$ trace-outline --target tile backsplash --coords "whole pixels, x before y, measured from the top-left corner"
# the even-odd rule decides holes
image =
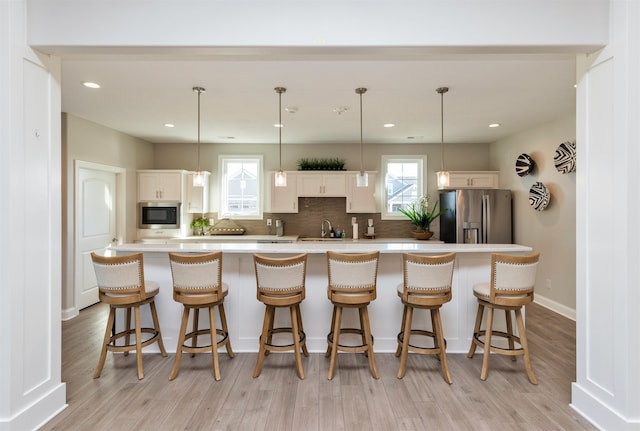
[[[347,238],[352,238],[351,218],[356,217],[359,227],[359,237],[363,238],[366,231],[368,219],[372,219],[377,238],[410,238],[414,227],[409,220],[381,220],[380,213],[362,214],[364,213],[354,214],[346,212],[346,198],[342,197],[328,198],[298,198],[299,212],[294,214],[264,213],[263,220],[233,220],[239,225],[246,229],[246,234],[255,235],[275,234],[275,219],[282,220],[284,224],[284,235],[297,235],[301,237],[320,237],[322,220],[329,220],[334,230],[339,226],[346,232]],[[431,230],[437,233],[437,220],[431,225]],[[268,227],[265,221],[272,218],[272,226]],[[207,215],[218,220],[216,212]]]

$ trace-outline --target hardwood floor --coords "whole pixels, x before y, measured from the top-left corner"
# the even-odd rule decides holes
[[[367,359],[361,354],[341,354],[334,379],[327,381],[329,361],[319,352],[304,359],[305,381],[297,379],[293,354],[272,354],[266,358],[261,376],[252,379],[257,353],[239,353],[231,360],[222,349],[220,356],[222,380],[217,382],[213,379],[210,354],[183,357],[180,373],[172,383],[168,379],[173,362],[173,355],[163,359],[159,354],[144,354],[145,379],[137,381],[134,353],[128,356],[109,354],[101,378],[93,379],[108,309],[101,303],[82,311],[77,318],[63,323],[62,379],[67,385],[68,408],[40,429],[47,430],[179,430],[445,430],[592,430],[597,429],[570,408],[570,385],[575,379],[575,323],[535,304],[527,306],[527,326],[534,369],[539,381],[537,387],[528,382],[521,359],[516,362],[493,354],[487,382],[480,381],[481,353],[469,360],[465,354],[448,354],[453,385],[445,383],[440,372],[440,365],[433,355],[409,355],[406,377],[401,380],[396,378],[399,361],[392,353],[376,354],[381,380],[371,378]]]

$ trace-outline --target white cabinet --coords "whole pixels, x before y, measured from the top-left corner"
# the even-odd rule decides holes
[[[138,171],[138,201],[182,201],[184,171],[172,171],[150,170],[148,171]]]
[[[270,195],[271,213],[298,213],[298,194],[297,186],[298,174],[294,172],[287,172],[287,185],[283,187],[275,187],[275,172],[272,172],[269,177],[270,187]]]
[[[185,200],[183,202],[183,207],[187,213],[207,213],[209,210],[209,190],[210,172],[203,171],[204,179],[204,187],[193,187],[193,180],[194,172],[189,172],[186,176],[186,182],[185,186],[186,190]]]
[[[347,174],[346,213],[375,213],[376,211],[375,189],[376,181],[376,172],[368,172],[368,187],[357,187],[356,172]]]
[[[346,181],[345,172],[339,173],[300,173],[297,182],[298,192],[298,196],[303,197],[342,197],[346,196]]]
[[[495,171],[455,171],[450,173],[449,187],[439,187],[442,189],[475,188],[499,188],[499,174]]]

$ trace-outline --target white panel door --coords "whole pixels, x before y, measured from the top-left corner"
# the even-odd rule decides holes
[[[76,235],[77,241],[75,273],[76,305],[77,310],[90,306],[99,301],[97,285],[90,254],[94,252],[102,254],[109,245],[116,241],[116,173],[88,168],[79,168],[77,182],[76,223]]]

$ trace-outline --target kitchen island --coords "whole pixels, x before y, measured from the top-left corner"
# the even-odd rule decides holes
[[[224,300],[232,347],[237,352],[257,352],[264,310],[264,305],[256,300],[256,285],[253,258],[254,253],[275,257],[307,253],[306,299],[300,304],[309,351],[324,352],[327,346],[326,339],[331,320],[332,306],[327,297],[327,275],[326,250],[348,253],[359,253],[379,250],[380,256],[377,285],[377,298],[369,307],[372,330],[375,340],[375,351],[395,352],[397,344],[396,337],[400,327],[402,315],[402,304],[396,293],[397,285],[402,282],[402,253],[437,254],[457,252],[454,271],[452,301],[444,305],[441,312],[448,353],[467,353],[470,344],[477,306],[472,290],[474,283],[490,280],[490,255],[495,252],[522,254],[532,251],[530,247],[512,244],[446,244],[427,241],[365,240],[319,241],[300,241],[288,243],[227,242],[206,243],[128,244],[113,246],[110,251],[119,255],[143,251],[145,278],[160,283],[160,292],[156,299],[162,334],[167,351],[175,353],[182,310],[181,304],[175,303],[172,297],[172,279],[167,252],[192,253],[223,251],[223,281],[229,285],[229,296]],[[431,325],[427,312],[414,313],[414,325]],[[343,326],[355,326],[357,313],[345,312]],[[283,313],[276,316],[277,321],[288,322],[288,316]],[[147,308],[142,313],[145,323],[151,322]],[[206,316],[202,316],[202,323],[206,325]],[[145,349],[151,352],[155,345]]]

